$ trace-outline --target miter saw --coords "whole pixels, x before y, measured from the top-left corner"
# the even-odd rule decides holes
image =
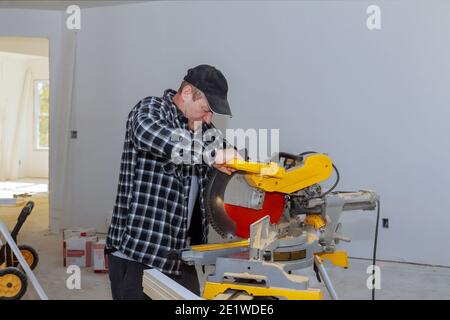
[[[336,251],[336,245],[341,241],[351,241],[341,233],[340,216],[343,211],[356,210],[375,210],[380,197],[374,192],[367,190],[352,192],[334,192],[340,175],[328,155],[308,152],[299,155],[280,153],[267,163],[245,161],[236,159],[227,163],[226,166],[237,170],[233,175],[227,175],[215,170],[209,182],[205,197],[205,207],[211,225],[222,237],[228,239],[226,243],[195,246],[181,253],[184,263],[200,265],[215,265],[214,273],[209,275],[205,284],[203,296],[207,299],[214,299],[227,292],[243,292],[250,296],[271,297],[286,299],[322,299],[322,290],[309,287],[309,278],[301,273],[307,268],[313,268],[318,279],[324,282],[332,299],[337,299],[337,295],[323,265],[324,260],[330,261],[333,265],[348,268],[348,258],[346,251]],[[336,172],[336,183],[325,193],[319,184],[332,176],[333,168]]]

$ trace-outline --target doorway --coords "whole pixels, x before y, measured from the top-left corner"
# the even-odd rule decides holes
[[[32,219],[48,229],[48,191],[49,169],[49,112],[50,108],[49,45],[49,40],[45,38],[7,37],[0,37],[0,218],[8,225],[15,223],[18,214],[27,201],[33,201],[41,211],[39,219]]]

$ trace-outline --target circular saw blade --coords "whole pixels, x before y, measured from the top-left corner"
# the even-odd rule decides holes
[[[218,234],[225,238],[231,239],[235,237],[248,238],[250,231],[250,224],[269,214],[271,223],[277,223],[281,217],[284,207],[285,195],[277,192],[267,192],[251,187],[247,182],[245,178],[245,173],[240,172],[236,172],[231,175],[227,175],[216,170],[214,170],[208,183],[205,195],[205,208],[209,222]]]
[[[205,208],[209,222],[216,232],[224,238],[232,238],[235,236],[236,228],[236,224],[228,215],[225,210],[224,203],[225,190],[226,190],[228,183],[236,174],[230,176],[215,170],[214,170],[210,178],[206,188],[205,201]]]

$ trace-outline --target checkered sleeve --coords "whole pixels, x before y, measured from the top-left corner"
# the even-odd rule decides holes
[[[168,160],[172,160],[175,149],[185,147],[190,145],[193,138],[191,133],[187,130],[173,127],[173,121],[168,120],[163,108],[155,103],[151,102],[142,106],[137,111],[132,119],[131,126],[132,130],[131,139],[136,149],[142,151],[149,152],[158,157],[164,158]],[[202,149],[197,147],[195,157],[201,156]],[[185,141],[182,145],[179,143]]]

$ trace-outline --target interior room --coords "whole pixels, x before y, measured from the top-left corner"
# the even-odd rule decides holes
[[[444,167],[450,160],[449,135],[450,67],[450,3],[446,1],[360,1],[0,1],[0,220],[2,224],[0,271],[0,299],[100,300],[125,299],[121,285],[113,285],[111,264],[135,263],[141,267],[138,290],[147,299],[249,299],[259,297],[275,299],[422,300],[450,299],[450,252],[447,248],[450,219],[444,201],[450,188],[450,176]],[[212,163],[181,164],[169,157],[174,143],[167,134],[177,128],[171,122],[179,124],[189,137],[211,123],[221,132],[234,132],[237,140],[243,136],[243,145],[237,146],[233,137],[214,151]],[[187,258],[198,275],[199,295],[176,279],[178,267],[188,265]],[[196,247],[192,230],[194,222],[204,230],[198,234],[219,247]],[[205,67],[222,86],[208,85]],[[195,118],[193,111],[204,100],[203,116]],[[17,239],[8,239],[15,228],[20,224]],[[219,108],[226,99],[230,114]],[[18,224],[19,215],[27,219]]]

